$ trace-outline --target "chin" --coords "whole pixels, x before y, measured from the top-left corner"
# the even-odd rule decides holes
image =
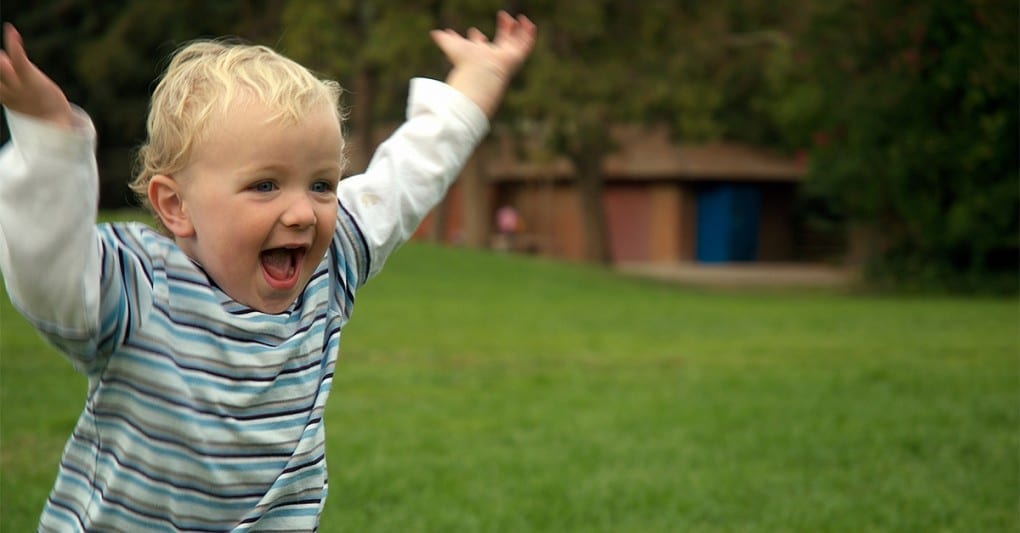
[[[286,311],[294,302],[297,296],[288,298],[286,301],[275,302],[265,302],[256,309],[264,313],[271,314],[277,314]]]
[[[240,303],[254,310],[268,314],[277,314],[286,311],[294,302],[298,295],[296,293],[284,296],[265,298],[254,294],[250,302],[246,301],[236,300]]]

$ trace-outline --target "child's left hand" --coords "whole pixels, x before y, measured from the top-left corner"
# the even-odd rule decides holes
[[[536,27],[525,15],[519,15],[516,19],[504,11],[500,11],[497,16],[496,34],[492,42],[477,28],[470,28],[464,38],[452,29],[431,31],[431,36],[453,65],[454,68],[471,68],[478,67],[489,68],[496,74],[510,79],[529,54],[534,44],[536,33]]]
[[[444,53],[453,66],[446,82],[473,100],[489,117],[493,115],[510,80],[533,49],[537,31],[536,27],[526,16],[520,15],[516,18],[501,10],[497,17],[497,26],[495,35],[491,43],[482,32],[475,28],[469,29],[465,37],[452,30],[432,30],[431,36],[436,44]]]

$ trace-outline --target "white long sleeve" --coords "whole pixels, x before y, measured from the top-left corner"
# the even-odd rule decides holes
[[[351,315],[356,290],[439,201],[489,126],[482,112],[462,94],[438,82],[415,81],[407,121],[377,152],[366,174],[345,180],[339,185],[340,205],[331,246],[291,310],[275,314],[262,313],[233,301],[173,241],[136,222],[95,226],[98,175],[94,153],[95,133],[84,114],[79,114],[80,127],[70,133],[10,112],[13,141],[0,151],[0,265],[12,300],[90,379],[89,398],[61,458],[57,480],[44,508],[40,531],[231,530],[313,531],[318,526],[327,491],[324,415],[340,348],[341,330]]]
[[[410,238],[422,220],[442,199],[479,143],[488,132],[489,122],[482,110],[468,98],[445,83],[425,78],[414,78],[411,83],[406,122],[386,141],[379,146],[364,174],[342,180],[339,189],[340,203],[355,219],[367,241],[372,254],[369,276],[378,273],[390,253],[398,246]]]
[[[99,305],[99,252],[96,242],[95,224],[98,194],[98,172],[94,153],[96,135],[93,125],[84,112],[76,109],[76,127],[69,131],[6,109],[12,137],[0,150],[0,267],[10,299],[39,329],[70,339],[88,337],[96,330]]]
[[[70,132],[7,109],[13,139],[0,150],[0,268],[11,300],[42,331],[67,339],[88,339],[98,327],[101,264],[95,226],[98,196],[98,174],[94,152],[96,133],[85,112],[76,109],[77,127]],[[429,211],[440,202],[475,148],[488,132],[489,123],[483,112],[465,96],[440,81],[419,78],[412,80],[406,122],[376,151],[366,173],[343,180],[338,191],[341,203],[358,224],[371,254],[369,277],[377,273],[394,249],[409,238]]]

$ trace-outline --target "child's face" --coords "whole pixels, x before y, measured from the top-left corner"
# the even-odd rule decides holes
[[[340,127],[333,111],[325,104],[296,123],[271,121],[269,112],[262,103],[242,101],[231,104],[201,142],[195,146],[188,166],[178,174],[182,208],[193,230],[191,234],[177,237],[177,242],[189,256],[200,264],[222,290],[238,302],[265,313],[278,313],[287,309],[305,287],[329,246],[336,220],[337,204],[336,188],[341,175],[342,143]]]

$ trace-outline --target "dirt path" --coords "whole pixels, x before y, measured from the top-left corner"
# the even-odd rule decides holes
[[[728,288],[752,287],[765,288],[850,288],[858,278],[856,272],[850,269],[818,264],[782,263],[744,263],[706,264],[689,262],[691,263],[629,263],[617,265],[617,270],[621,273],[654,279],[692,285]]]

